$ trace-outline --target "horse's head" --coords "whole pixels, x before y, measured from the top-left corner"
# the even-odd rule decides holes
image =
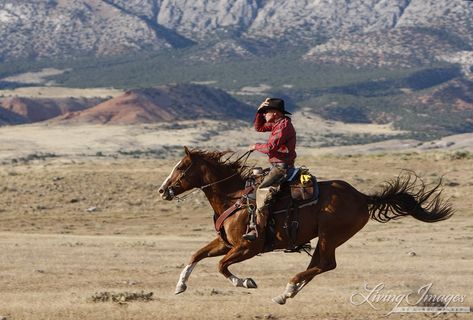
[[[174,167],[169,175],[158,190],[159,193],[164,200],[172,200],[176,196],[186,191],[203,185],[202,180],[202,164],[197,157],[194,157],[187,147],[184,147],[185,151],[185,155]]]

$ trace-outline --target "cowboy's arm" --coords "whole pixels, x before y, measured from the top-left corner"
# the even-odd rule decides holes
[[[268,142],[264,144],[258,143],[254,145],[255,150],[256,150],[265,154],[268,154],[274,150],[278,150],[280,152],[288,152],[285,143],[287,139],[288,128],[287,126],[283,126],[273,133],[268,140]]]
[[[256,131],[260,132],[264,132],[271,131],[273,127],[274,126],[270,123],[267,123],[265,119],[264,114],[257,112],[255,118],[254,123],[254,127]]]

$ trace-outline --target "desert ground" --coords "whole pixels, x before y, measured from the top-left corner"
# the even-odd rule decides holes
[[[72,148],[67,156],[64,152],[53,157],[23,157],[12,154],[14,145],[1,149],[3,156],[0,168],[0,318],[13,319],[324,319],[382,319],[394,308],[394,303],[374,303],[375,309],[366,303],[356,306],[349,301],[352,296],[366,295],[365,286],[372,287],[384,283],[384,292],[397,295],[415,291],[428,284],[432,284],[430,294],[463,296],[463,302],[452,302],[450,306],[473,306],[473,247],[473,216],[470,196],[473,191],[473,160],[469,154],[453,150],[439,150],[359,154],[347,152],[319,154],[312,149],[302,150],[298,162],[309,167],[319,180],[344,179],[364,193],[373,193],[380,189],[383,182],[397,176],[403,168],[414,170],[430,184],[443,177],[445,198],[450,200],[457,211],[451,219],[433,224],[424,223],[409,217],[383,224],[373,221],[337,250],[337,268],[316,278],[283,307],[270,300],[282,292],[290,278],[307,267],[310,259],[305,253],[267,253],[229,268],[240,277],[251,277],[258,283],[258,289],[236,288],[217,272],[218,258],[205,259],[198,264],[190,278],[187,291],[177,296],[173,294],[180,273],[192,253],[214,238],[210,207],[200,190],[182,203],[164,201],[158,198],[157,189],[184,152],[179,148],[160,159],[137,153],[112,156],[96,153],[104,150],[92,145],[86,153]],[[153,293],[151,301],[97,302],[92,299],[103,292],[120,293]],[[425,319],[434,315],[421,313],[401,313],[388,316],[395,319]],[[471,313],[453,313],[438,316],[442,319],[471,319]],[[250,157],[250,164],[265,165],[265,158]]]

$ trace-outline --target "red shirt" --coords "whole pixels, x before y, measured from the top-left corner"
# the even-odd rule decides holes
[[[267,123],[263,114],[257,112],[254,124],[256,131],[263,132],[271,131],[271,134],[266,144],[257,143],[254,149],[268,155],[270,163],[284,163],[293,167],[296,156],[295,148],[296,146],[296,133],[289,117],[285,117],[274,123]]]

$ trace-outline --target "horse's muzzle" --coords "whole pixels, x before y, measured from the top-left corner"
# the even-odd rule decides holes
[[[174,193],[172,189],[170,188],[160,188],[158,191],[158,192],[163,200],[167,200],[169,201],[173,199],[174,197]]]

